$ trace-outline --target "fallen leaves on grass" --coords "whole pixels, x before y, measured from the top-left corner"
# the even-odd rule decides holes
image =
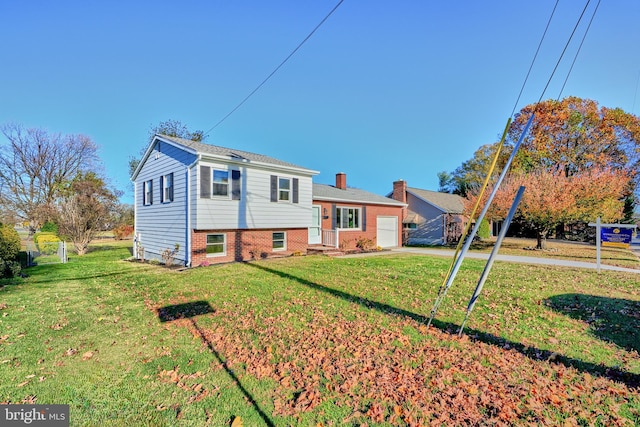
[[[188,403],[199,401],[210,394],[211,392],[215,391],[219,388],[217,387],[210,389],[205,388],[201,381],[206,376],[199,371],[192,374],[184,374],[179,372],[180,367],[176,366],[173,370],[161,370],[158,375],[159,379],[162,381],[172,383],[181,389],[188,392],[193,393]]]
[[[303,326],[294,324],[290,311],[270,318],[249,312],[242,314],[221,308],[217,313],[222,324],[202,332],[207,343],[226,358],[226,364],[232,370],[236,364],[245,367],[246,373],[261,379],[272,379],[277,384],[274,393],[274,414],[282,416],[294,416],[312,410],[327,400],[351,409],[353,422],[385,422],[394,425],[474,425],[478,424],[509,425],[521,423],[554,424],[560,416],[583,424],[596,417],[608,425],[628,423],[620,408],[632,394],[638,402],[640,392],[606,378],[592,376],[554,361],[532,359],[509,347],[493,345],[451,335],[434,328],[428,330],[414,320],[397,317],[386,327],[372,324],[362,312],[350,313],[349,321],[341,316],[330,317],[320,310],[309,307],[313,318]],[[159,374],[177,384],[181,381],[177,369]],[[412,341],[404,330],[419,331],[429,339]],[[187,323],[195,337],[201,333]]]

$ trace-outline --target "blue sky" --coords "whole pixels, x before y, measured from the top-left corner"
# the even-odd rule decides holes
[[[407,1],[346,0],[323,26],[254,96],[212,132],[205,142],[265,154],[321,172],[314,182],[334,184],[335,172],[346,172],[348,185],[383,195],[391,190],[393,181],[402,177],[413,187],[437,190],[437,172],[454,170],[480,146],[497,140],[511,112],[556,0],[526,1]],[[132,202],[127,163],[130,156],[137,156],[146,143],[150,127],[168,119],[180,120],[191,129],[208,130],[227,114],[277,66],[336,4],[338,0],[204,1],[5,1],[0,2],[0,38],[2,45],[0,72],[0,124],[12,122],[62,133],[80,133],[90,136],[99,146],[107,177],[113,185],[124,191],[123,202]],[[640,38],[640,3],[636,0],[603,0],[562,95],[595,99],[601,105],[639,114]],[[537,101],[586,2],[561,0],[517,108]],[[597,0],[592,0],[584,19],[543,99],[557,98]]]

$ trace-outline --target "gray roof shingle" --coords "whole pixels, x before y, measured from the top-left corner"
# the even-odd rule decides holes
[[[317,184],[313,183],[313,199],[324,200],[332,200],[346,202],[367,203],[397,206],[401,207],[406,205],[401,202],[379,195],[364,190],[353,188],[347,188],[343,190],[331,185],[321,184]]]
[[[446,193],[407,187],[407,191],[439,208],[447,213],[458,214],[463,213],[464,209],[463,199],[461,196],[454,194]]]
[[[242,159],[274,165],[288,167],[303,169],[308,169],[303,167],[268,156],[260,154],[229,148],[213,145],[181,138],[162,135],[157,135],[158,137],[190,148],[201,154],[208,154],[216,156],[221,156],[238,159]]]

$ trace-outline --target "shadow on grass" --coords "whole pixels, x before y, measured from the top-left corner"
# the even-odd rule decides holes
[[[517,351],[529,358],[541,361],[552,361],[594,375],[603,377],[626,384],[629,388],[640,388],[640,376],[617,368],[587,362],[562,355],[549,351],[527,346],[521,343],[511,341],[482,331],[466,328],[467,334],[471,340],[493,345],[503,349],[509,348]],[[403,316],[427,325],[429,317],[365,298],[321,285],[285,272],[271,268],[261,263],[252,262],[245,264],[250,266],[298,283],[313,289],[327,293],[336,297],[383,313]],[[431,324],[435,327],[452,335],[456,335],[460,325],[434,319]]]
[[[213,313],[216,312],[207,301],[197,301],[188,303],[166,306],[158,309],[157,314],[161,322],[168,322],[179,319],[188,319],[194,328],[198,333],[203,343],[205,343],[211,352],[243,394],[247,400],[256,410],[267,426],[272,427],[274,426],[273,422],[264,412],[251,394],[246,389],[242,384],[239,379],[210,341],[206,337],[203,330],[196,324],[195,316]]]
[[[611,342],[629,351],[635,351],[640,353],[640,302],[622,299],[571,293],[551,297],[544,301],[546,305],[556,311],[575,319],[583,321],[589,324],[592,334],[601,340]]]

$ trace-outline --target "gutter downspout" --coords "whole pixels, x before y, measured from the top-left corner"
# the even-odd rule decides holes
[[[138,220],[137,209],[138,211],[137,194],[137,190],[138,186],[137,186],[135,181],[133,181],[134,191],[134,228],[133,251],[133,255],[137,260],[138,248],[138,230],[137,228]]]
[[[201,155],[199,154],[196,159],[193,163],[187,166],[186,201],[186,249],[186,266],[190,268],[192,267],[192,239],[191,216],[191,194],[190,190],[191,186],[191,170],[201,159]]]

